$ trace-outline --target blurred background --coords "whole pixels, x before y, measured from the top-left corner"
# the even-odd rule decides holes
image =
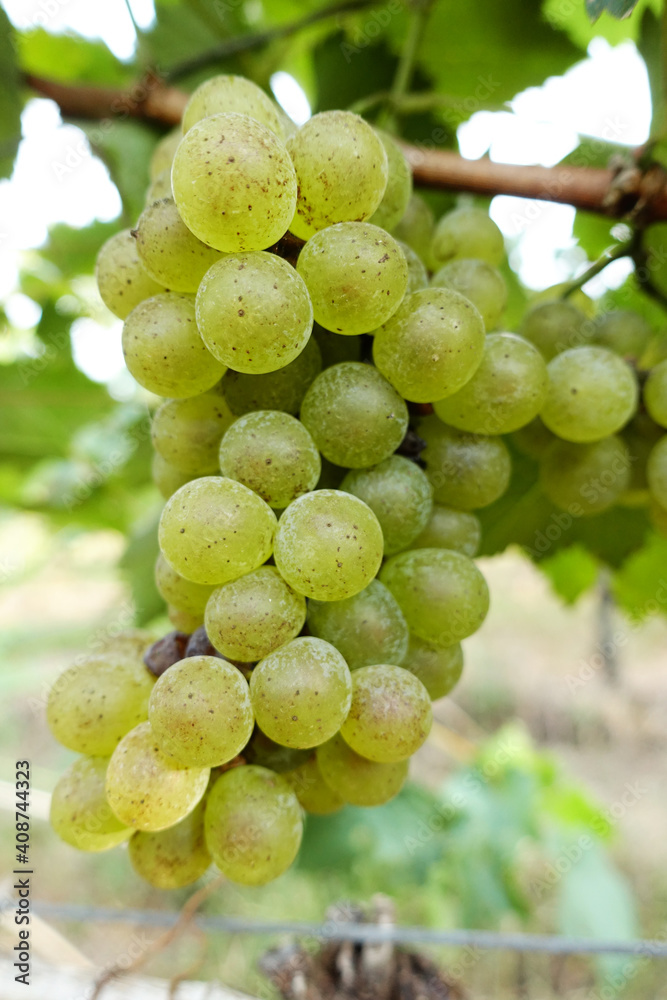
[[[15,760],[32,761],[34,900],[178,910],[190,891],[159,892],[138,882],[123,849],[104,855],[82,855],[57,840],[47,825],[48,795],[73,755],[55,743],[44,722],[48,686],[69,662],[125,627],[148,626],[158,635],[170,629],[152,580],[161,500],[150,479],[150,412],[155,402],[124,370],[119,322],[101,304],[93,276],[95,254],[106,238],[135,221],[144,204],[148,159],[162,133],[157,126],[125,116],[101,121],[64,120],[56,103],[34,94],[18,73],[74,84],[132,88],[150,68],[187,91],[215,72],[241,72],[266,87],[299,125],[317,110],[348,106],[390,85],[406,30],[403,3],[338,5],[306,27],[278,31],[322,8],[322,0],[1,0],[0,158],[8,178],[0,182],[0,770],[2,843],[11,843]],[[374,810],[347,808],[333,817],[310,819],[297,866],[273,885],[251,890],[226,885],[206,906],[211,913],[321,920],[328,904],[341,899],[367,901],[378,890],[395,897],[399,923],[556,933],[616,939],[667,935],[667,544],[640,521],[630,555],[623,520],[605,519],[598,548],[586,538],[551,548],[538,567],[514,544],[506,507],[485,516],[496,527],[494,551],[479,562],[491,588],[492,609],[482,631],[467,641],[464,677],[451,696],[437,703],[435,732],[413,762],[411,783],[395,801]],[[413,142],[456,149],[465,157],[521,164],[603,166],[649,140],[660,2],[642,0],[630,19],[588,21],[582,0],[490,0],[475,6],[437,2],[416,71],[415,87],[445,96],[438,108],[401,117],[402,134]],[[664,963],[618,958],[555,957],[449,949],[425,949],[468,988],[471,997],[666,998]],[[507,239],[508,329],[515,329],[527,303],[544,290],[581,273],[626,227],[563,205],[497,196],[488,209]],[[257,958],[280,938],[225,937],[216,936],[196,977],[215,978],[260,997],[275,995],[256,969]],[[584,287],[594,308],[636,308],[661,336],[666,314],[637,285],[630,260],[617,260]],[[132,926],[57,922],[53,924],[98,966],[115,961],[132,939]],[[150,973],[170,977],[193,962],[199,941],[189,933],[151,964]],[[267,43],[193,68],[192,60],[241,36],[267,31]],[[454,205],[456,196],[426,192],[436,216]],[[0,874],[10,873],[13,859],[4,856]],[[20,143],[15,108],[20,94]]]

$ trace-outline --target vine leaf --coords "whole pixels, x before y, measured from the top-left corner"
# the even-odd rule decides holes
[[[11,175],[21,135],[21,126],[20,119],[22,102],[21,97],[19,75],[16,58],[13,29],[5,12],[0,8],[0,63],[3,67],[3,72],[0,76],[0,177],[5,178]]]
[[[612,16],[619,20],[629,17],[639,0],[586,0],[586,10],[592,22],[595,22],[605,10]]]

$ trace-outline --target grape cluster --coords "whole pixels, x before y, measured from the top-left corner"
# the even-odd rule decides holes
[[[431,702],[449,693],[463,672],[461,641],[481,627],[489,607],[488,588],[473,559],[481,545],[477,510],[495,502],[509,486],[513,447],[539,457],[542,489],[559,506],[580,502],[592,475],[605,484],[590,514],[647,485],[662,529],[667,525],[667,439],[659,428],[667,427],[667,360],[653,368],[644,387],[645,412],[638,413],[637,360],[650,334],[635,315],[611,314],[593,323],[566,297],[542,301],[529,312],[519,334],[498,330],[508,294],[501,272],[504,239],[484,210],[464,204],[435,223],[425,202],[412,193],[409,167],[393,139],[346,110],[318,113],[298,130],[259,88],[243,78],[221,75],[193,92],[178,130],[161,141],[153,156],[147,204],[134,230],[114,235],[98,254],[97,275],[102,300],[124,322],[123,347],[128,368],[143,389],[162,398],[153,415],[154,481],[164,498],[155,581],[177,631],[157,642],[144,632],[126,633],[66,671],[53,686],[46,715],[55,738],[81,756],[62,777],[53,795],[52,824],[62,839],[83,850],[102,851],[127,840],[133,868],[153,885],[168,889],[194,882],[212,863],[235,882],[258,886],[282,874],[299,852],[304,813],[329,814],[347,803],[374,807],[397,795],[432,724]],[[632,442],[649,434],[651,451]]]

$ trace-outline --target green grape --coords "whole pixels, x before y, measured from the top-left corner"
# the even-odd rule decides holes
[[[362,339],[359,335],[346,337],[326,330],[315,323],[313,331],[313,336],[319,346],[322,358],[322,368],[326,369],[340,363],[349,361],[360,362]]]
[[[651,500],[649,507],[649,519],[654,530],[663,538],[667,538],[667,509],[659,504],[655,500]]]
[[[173,493],[192,478],[189,473],[185,473],[168,462],[156,451],[152,456],[151,469],[151,474],[153,481],[164,499],[168,499]]]
[[[155,740],[163,754],[186,767],[216,767],[228,762],[237,756],[250,739],[254,724],[254,719],[247,682],[236,666],[218,657],[201,655],[183,659],[170,667],[158,678],[149,700],[149,719]]]
[[[210,476],[194,480],[180,488],[167,502],[161,516],[158,532],[160,547],[171,566],[182,576],[197,583],[219,585],[258,568],[271,556],[277,519],[270,507],[248,488],[227,478]]]
[[[482,260],[462,258],[450,261],[437,271],[431,281],[431,286],[448,288],[458,292],[474,304],[480,312],[487,331],[495,329],[499,323],[507,302],[507,287],[502,274],[493,266]]]
[[[337,334],[350,335],[368,333],[389,319],[399,307],[406,291],[408,279],[408,266],[398,242],[382,229],[369,223],[355,222],[342,222],[322,230],[310,239],[300,253],[296,269],[305,282],[312,301],[315,320],[324,328]]]
[[[211,388],[224,374],[225,368],[215,360],[206,347],[198,330],[195,315],[194,301],[191,296],[173,293],[162,293],[145,300],[135,307],[125,321],[122,339],[125,362],[130,372],[141,386],[158,395],[166,397],[183,398],[200,394]]]
[[[409,201],[403,216],[393,230],[393,235],[398,239],[408,244],[424,263],[427,268],[431,268],[431,248],[434,226],[434,217],[430,208],[420,195],[413,193]]]
[[[329,815],[341,809],[345,803],[341,796],[326,784],[319,770],[316,759],[313,755],[304,763],[294,770],[286,774],[286,779],[294,791],[300,804],[305,811],[314,815]]]
[[[427,287],[429,283],[427,269],[418,254],[406,243],[399,240],[398,243],[405,257],[408,267],[408,282],[406,290],[406,295],[418,291]]]
[[[306,600],[290,588],[273,566],[263,566],[253,572],[225,584],[213,592],[207,604],[205,619],[206,631],[213,646],[228,659],[244,662],[253,662],[261,659],[298,635],[306,619]]]
[[[409,766],[407,760],[390,763],[378,763],[367,759],[355,753],[339,733],[334,738],[317,749],[316,758],[319,770],[326,784],[345,801],[353,805],[367,807],[381,805],[389,801],[398,794],[406,780]]]
[[[442,288],[432,288],[418,291],[406,296],[401,306],[394,316],[378,330],[374,338],[373,355],[376,366],[404,398],[414,402],[432,402],[458,391],[472,376],[483,358],[485,334],[482,318],[475,306],[457,292]]]
[[[548,446],[556,439],[554,434],[544,426],[540,418],[536,418],[512,434],[512,441],[520,453],[534,459],[540,459]]]
[[[413,549],[428,548],[439,548],[457,551],[471,558],[477,554],[481,540],[481,525],[479,519],[472,513],[440,505],[434,503],[430,517],[425,527],[418,537],[411,542],[409,548]]]
[[[378,663],[401,665],[406,654],[408,641],[408,629],[403,614],[394,597],[385,586],[375,579],[363,590],[352,597],[340,601],[320,602],[311,600],[308,605],[308,628],[311,634],[332,644],[342,654],[351,670]]]
[[[50,690],[46,710],[47,721],[53,735],[61,744],[79,753],[103,757],[109,756],[125,734],[148,717],[148,701],[155,679],[138,655],[111,649],[98,654],[82,658],[58,677]]]
[[[422,469],[405,457],[393,455],[375,467],[348,472],[341,484],[341,489],[358,497],[366,503],[376,515],[381,526],[384,539],[384,554],[388,555],[407,547],[426,526],[433,507],[433,487]]]
[[[121,821],[136,829],[152,832],[162,830],[172,826],[191,812],[202,798],[208,786],[210,769],[198,767],[189,768],[176,763],[161,751],[148,721],[139,724],[124,736],[114,751],[109,762],[106,778],[106,795],[112,810]]]
[[[158,201],[167,198],[172,199],[171,178],[171,168],[169,167],[160,172],[151,182],[146,192],[145,205],[147,207]]]
[[[519,329],[520,335],[535,345],[548,362],[564,351],[580,345],[589,338],[592,326],[583,312],[568,300],[557,300],[536,304],[527,312]]]
[[[382,531],[375,515],[368,506],[357,498],[338,490],[316,490],[295,500],[282,515],[276,532],[274,556],[276,565],[282,576],[293,589],[309,598],[325,601],[335,601],[350,597],[364,589],[376,575],[382,559],[383,549]]]
[[[203,585],[187,580],[174,571],[161,553],[157,557],[155,568],[155,584],[160,595],[167,604],[191,615],[203,617],[207,602],[214,589],[212,585]]]
[[[570,284],[567,282],[561,282],[535,293],[532,297],[532,304],[536,305],[547,302],[560,301],[566,301],[573,304],[583,313],[586,318],[591,319],[595,316],[597,307],[595,302],[585,293],[580,288],[570,292]],[[562,299],[565,293],[567,293],[566,299]]]
[[[299,849],[303,831],[302,811],[297,798],[286,778],[258,765],[247,765],[231,769],[220,776],[208,796],[205,815],[205,830],[206,842],[215,864],[230,881],[244,885],[263,885],[275,879],[290,867]]]
[[[425,687],[432,701],[437,700],[449,694],[458,682],[463,671],[463,652],[459,642],[447,647],[437,646],[427,642],[414,635],[410,635],[409,648],[403,666],[417,677]]]
[[[473,510],[487,506],[504,494],[509,484],[511,473],[511,457],[502,438],[468,434],[446,426],[436,417],[429,417],[420,422],[419,434],[428,444],[420,456],[426,464],[426,473],[434,488],[434,502],[464,510]]]
[[[503,236],[499,228],[490,218],[485,210],[474,206],[466,205],[450,211],[441,217],[435,227],[430,250],[434,260],[439,266],[453,259],[477,259],[485,261],[495,267],[499,266],[504,257],[504,243]]]
[[[152,442],[157,453],[174,468],[187,473],[186,481],[192,477],[217,472],[219,466],[218,457],[220,442],[223,434],[233,422],[234,418],[218,386],[208,392],[185,399],[165,401],[154,414],[151,429]]]
[[[101,652],[110,657],[117,659],[143,660],[143,655],[151,644],[155,641],[156,637],[152,630],[144,629],[130,629],[101,637],[94,645],[94,652]]]
[[[648,345],[651,335],[651,328],[647,321],[639,314],[631,310],[615,310],[601,315],[595,322],[593,330],[592,343],[606,348],[624,357],[639,359]]]
[[[408,427],[408,411],[405,402],[380,372],[370,365],[354,362],[344,362],[325,370],[313,381],[303,400],[300,417],[324,457],[335,464],[348,468],[363,468],[382,461],[393,453],[403,440]]]
[[[409,629],[422,639],[439,646],[451,646],[477,631],[486,617],[489,606],[489,593],[485,579],[472,560],[458,552],[440,549],[420,549],[394,555],[384,564],[379,578],[394,595],[405,616]]]
[[[204,619],[204,612],[195,613],[187,612],[173,606],[168,606],[167,611],[168,617],[174,628],[183,633],[190,634],[194,632],[203,625]]]
[[[175,889],[190,885],[205,874],[211,863],[211,857],[206,845],[204,834],[204,803],[202,800],[190,814],[168,829],[156,832],[135,832],[127,846],[133,870],[153,887],[163,889]]]
[[[182,138],[182,130],[177,126],[161,138],[154,148],[149,165],[149,175],[152,182],[155,178],[165,170],[170,170],[173,162],[174,156]]]
[[[256,252],[229,256],[212,266],[201,282],[196,300],[197,321],[203,340],[216,359],[234,370],[253,375],[265,374],[286,366],[299,355],[310,338],[313,322],[313,311],[307,288],[301,276],[287,261],[271,253]]]
[[[646,471],[649,489],[652,499],[663,508],[667,506],[667,435],[661,438],[654,446],[649,454]]]
[[[574,348],[557,356],[548,364],[549,385],[546,398],[540,414],[543,423],[553,432],[565,440],[582,443],[595,441],[614,433],[626,424],[636,410],[638,393],[637,380],[632,370],[625,361],[607,349],[593,346]]]
[[[250,694],[258,726],[271,739],[283,745],[300,749],[316,746],[331,738],[340,728],[349,711],[352,687],[350,671],[342,655],[329,642],[309,636],[293,639],[261,660],[253,670],[250,681]]]
[[[342,724],[340,732],[347,743],[358,754],[378,763],[391,763],[408,759],[425,742],[432,725],[431,701],[428,692],[422,683],[413,673],[398,666],[378,664],[360,668],[352,674],[352,700],[348,716]]]
[[[220,468],[223,474],[244,484],[258,494],[273,508],[282,509],[299,496],[315,488],[321,472],[321,463],[319,453],[308,430],[294,417],[281,411],[259,410],[238,418],[224,434],[219,449]]]
[[[400,148],[389,133],[376,128],[375,133],[384,147],[387,157],[388,171],[387,184],[381,202],[370,219],[372,223],[386,230],[391,230],[400,222],[404,215],[412,194],[412,174],[410,166]]]
[[[456,393],[434,404],[435,411],[442,421],[456,428],[473,433],[492,435],[508,433],[526,425],[538,415],[546,398],[548,386],[547,367],[540,353],[532,343],[513,333],[498,333],[487,335],[482,362],[470,380]]]
[[[256,726],[250,741],[243,751],[243,756],[248,764],[256,764],[278,773],[283,773],[291,771],[305,763],[311,755],[311,750],[290,748],[278,744],[271,740]]]
[[[82,757],[73,762],[58,781],[51,796],[50,823],[57,835],[66,843],[82,851],[96,852],[111,849],[130,837],[132,830],[123,824],[112,812],[105,795],[105,780],[108,763],[108,757]]]
[[[309,386],[322,369],[322,359],[319,347],[312,335],[302,352],[289,364],[275,371],[261,375],[250,375],[230,370],[225,373],[221,383],[221,389],[228,404],[234,414],[240,415],[257,410],[280,410],[294,415],[298,414],[304,396]]]
[[[208,246],[193,235],[182,220],[172,198],[169,196],[151,203],[142,213],[134,231],[139,257],[146,272],[159,283],[175,292],[196,293],[203,276],[212,265],[223,258],[220,252]]]
[[[388,173],[387,155],[380,139],[363,119],[351,112],[335,110],[314,115],[286,143],[295,169],[298,185],[298,196],[295,213],[289,227],[294,234],[306,240],[318,231],[337,223],[367,220],[380,205],[387,185]]]
[[[578,444],[557,440],[547,449],[540,464],[540,484],[545,494],[556,506],[568,511],[574,516],[595,515],[610,507],[627,488],[630,482],[631,457],[625,441],[616,436],[611,436],[590,444]]]
[[[644,386],[643,397],[646,409],[651,418],[662,427],[667,428],[667,360],[663,360],[651,370]]]
[[[234,112],[248,116],[266,127],[282,140],[285,134],[277,105],[255,83],[241,76],[229,75],[217,75],[206,80],[193,91],[183,113],[182,128],[184,135],[195,124],[205,118],[222,113]]]
[[[645,411],[639,411],[622,433],[622,438],[627,446],[630,454],[630,480],[626,488],[618,499],[619,503],[625,506],[636,506],[645,507],[650,500],[647,477],[647,464],[650,453],[654,445],[660,438],[664,432],[662,428],[657,425]]]
[[[191,127],[178,146],[172,169],[172,189],[178,210],[187,227],[203,242],[218,250],[231,253],[266,249],[279,240],[288,229],[296,205],[297,185],[295,171],[287,151],[272,131],[244,114],[226,113],[204,118]]]
[[[145,270],[139,257],[136,242],[128,228],[116,234],[104,243],[96,258],[95,273],[100,296],[107,307],[117,318],[125,319],[140,302],[164,291],[164,287],[150,276]]]

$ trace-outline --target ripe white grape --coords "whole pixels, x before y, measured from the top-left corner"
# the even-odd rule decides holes
[[[431,248],[435,220],[431,209],[420,195],[413,193],[409,201],[403,216],[393,230],[393,234],[398,239],[408,244],[418,256],[427,268],[432,269]]]
[[[661,507],[667,507],[667,434],[654,445],[649,455],[647,465],[647,480],[652,499]]]
[[[136,241],[128,228],[110,237],[101,248],[97,257],[95,271],[98,288],[103,302],[116,317],[124,320],[140,302],[164,291],[164,285],[147,273],[139,257]]]
[[[162,889],[174,889],[189,885],[202,876],[211,865],[211,857],[205,843],[203,820],[205,803],[201,801],[190,814],[168,829],[156,832],[135,831],[128,845],[128,853],[134,871],[152,886]]]
[[[431,253],[438,266],[452,259],[478,259],[483,260],[496,267],[502,262],[504,255],[504,240],[500,230],[483,209],[473,206],[465,205],[446,214],[436,223],[431,246]]]
[[[667,360],[663,360],[651,370],[644,386],[643,399],[649,416],[661,427],[667,428]]]
[[[463,670],[463,653],[460,643],[445,647],[433,645],[415,635],[411,635],[407,654],[403,666],[417,677],[427,690],[431,700],[435,701],[449,694],[460,678]]]
[[[344,799],[325,782],[320,772],[315,755],[311,756],[306,762],[285,774],[286,779],[294,791],[303,809],[307,812],[314,815],[328,815],[341,809],[345,804]]]
[[[464,510],[472,510],[488,506],[504,494],[509,484],[511,472],[511,458],[505,442],[498,436],[483,436],[466,433],[445,425],[434,415],[420,421],[419,434],[428,445],[420,455],[426,466],[426,473],[434,488],[434,502]]]
[[[221,253],[198,240],[182,221],[175,203],[170,196],[150,203],[140,216],[135,231],[137,253],[146,272],[157,282],[175,292],[196,293],[203,276],[212,265],[223,257]]]
[[[598,514],[612,505],[629,486],[631,471],[631,457],[627,445],[620,437],[610,436],[599,441],[581,444],[556,440],[546,449],[540,463],[540,483],[546,496],[561,509],[568,510],[575,516]]]
[[[133,831],[113,814],[106,798],[105,785],[108,757],[81,757],[72,763],[59,779],[51,795],[50,818],[51,826],[63,841],[82,851],[96,852],[111,849],[129,838]]]
[[[380,763],[369,760],[354,752],[338,733],[329,741],[318,748],[316,756],[318,768],[324,780],[344,801],[354,805],[367,807],[380,805],[389,801],[399,793],[407,777],[408,771],[408,761],[404,760],[392,763]]]
[[[505,308],[507,300],[507,289],[505,281],[501,273],[486,261],[462,258],[450,261],[437,271],[431,281],[431,286],[449,288],[460,293],[475,305],[481,314],[486,330],[491,331],[497,327]]]
[[[378,207],[369,220],[374,224],[390,232],[400,221],[404,215],[412,194],[412,173],[409,165],[402,151],[390,134],[380,129],[374,129],[375,133],[380,140],[387,154],[388,174],[386,189]]]
[[[217,384],[212,390],[186,399],[166,400],[155,412],[151,427],[152,443],[157,453],[172,467],[187,474],[185,482],[194,476],[203,476],[218,471],[218,457],[220,442],[223,434],[235,420]]]
[[[539,302],[526,312],[518,333],[536,346],[547,361],[566,350],[582,345],[588,341],[593,329],[582,310],[569,300],[558,300],[554,301]]]
[[[481,525],[479,519],[472,513],[434,503],[431,515],[423,531],[407,546],[412,549],[423,548],[440,548],[458,551],[471,558],[478,554],[481,538]]]
[[[157,559],[155,567],[155,581],[157,589],[166,604],[192,615],[203,617],[207,602],[214,589],[212,585],[202,585],[185,579],[172,568],[160,552]]]
[[[384,554],[389,555],[408,547],[425,527],[431,514],[433,503],[433,487],[422,469],[405,457],[394,455],[372,468],[349,471],[344,478],[340,488],[358,497],[366,503],[376,515],[381,526],[384,540]]]
[[[349,712],[341,727],[341,734],[350,747],[359,755],[380,763],[391,763],[407,759],[414,754],[425,741],[432,725],[431,701],[428,692],[416,675],[398,666],[379,664],[360,668],[352,674],[352,700]]]
[[[240,415],[257,410],[280,410],[294,415],[298,414],[304,396],[309,386],[322,369],[322,359],[320,349],[312,334],[304,349],[292,362],[277,370],[261,375],[245,374],[229,369],[221,381],[221,389],[227,402],[234,414]]]
[[[193,91],[183,113],[182,128],[184,135],[198,121],[215,114],[234,112],[249,116],[274,132],[276,136],[282,140],[285,135],[279,110],[275,103],[252,81],[238,75],[217,75],[206,80]]]

